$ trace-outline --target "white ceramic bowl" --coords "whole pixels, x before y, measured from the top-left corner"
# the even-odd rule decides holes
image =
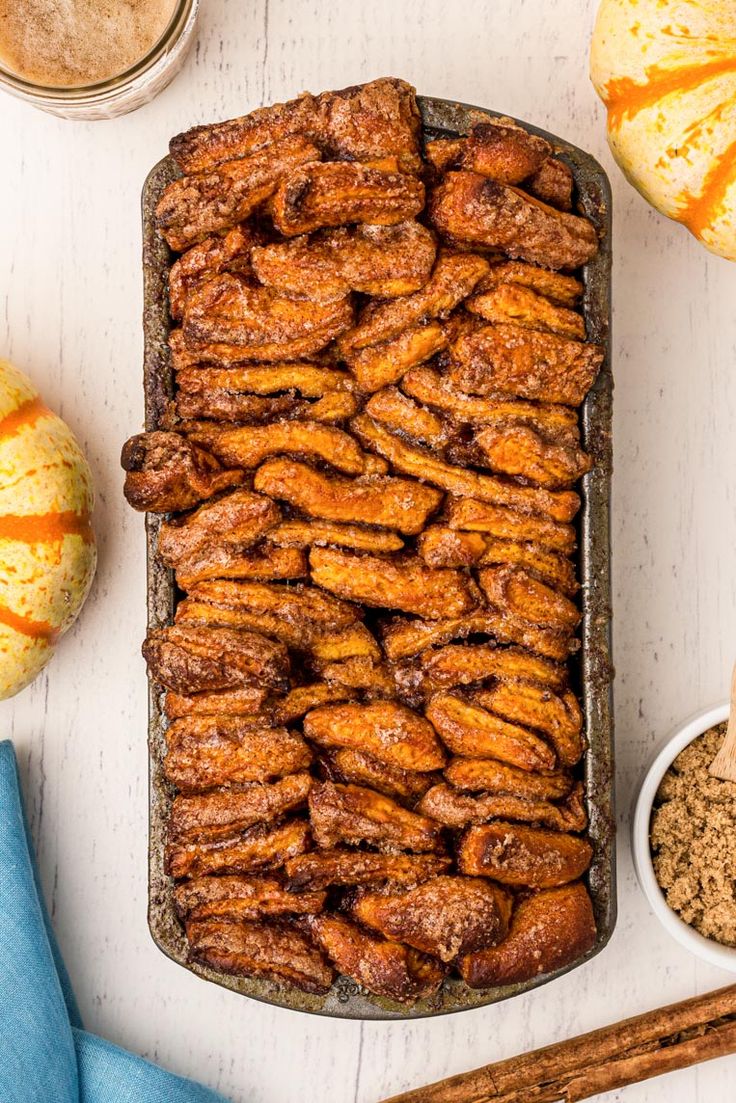
[[[632,825],[632,845],[634,864],[638,879],[652,909],[664,927],[678,942],[704,961],[736,973],[736,949],[724,946],[704,937],[683,921],[669,906],[655,876],[649,838],[652,807],[660,782],[678,754],[699,735],[728,718],[730,704],[724,703],[697,714],[674,732],[657,755],[644,777],[636,801]]]

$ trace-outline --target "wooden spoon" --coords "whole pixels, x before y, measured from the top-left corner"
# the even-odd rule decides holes
[[[725,781],[736,782],[736,664],[732,674],[730,702],[730,712],[725,739],[721,747],[710,766],[709,771],[711,775]]]

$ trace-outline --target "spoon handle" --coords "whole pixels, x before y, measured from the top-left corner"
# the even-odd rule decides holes
[[[730,711],[726,734],[723,744],[714,759],[709,769],[711,775],[722,780],[736,782],[736,665],[734,665],[731,682]]]

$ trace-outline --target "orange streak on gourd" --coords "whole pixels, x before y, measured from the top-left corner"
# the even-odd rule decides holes
[[[702,191],[696,196],[685,194],[682,207],[676,216],[695,236],[700,237],[715,219],[731,185],[736,181],[736,141],[733,141],[706,175]]]
[[[9,539],[33,544],[55,542],[61,540],[67,535],[77,535],[86,543],[92,543],[94,539],[89,512],[77,513],[73,511],[63,511],[32,515],[0,515],[0,539]]]
[[[692,90],[704,82],[726,73],[736,72],[736,58],[730,57],[668,70],[655,65],[647,68],[647,83],[641,84],[628,77],[614,78],[605,87],[605,101],[609,111],[609,125],[612,130],[618,128],[625,119],[633,117],[642,109],[652,106],[671,93]]]
[[[40,418],[52,412],[45,406],[40,396],[34,396],[23,403],[0,420],[0,440],[14,436],[24,427],[33,425]]]
[[[28,617],[17,613],[0,603],[0,623],[5,625],[33,639],[45,640],[51,644],[59,637],[59,629],[44,621],[35,621]]]

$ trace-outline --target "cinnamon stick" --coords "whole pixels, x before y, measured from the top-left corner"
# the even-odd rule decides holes
[[[714,992],[649,1012],[555,1045],[493,1064],[387,1099],[382,1103],[559,1103],[572,1103],[672,1071],[736,1052],[736,984]]]

